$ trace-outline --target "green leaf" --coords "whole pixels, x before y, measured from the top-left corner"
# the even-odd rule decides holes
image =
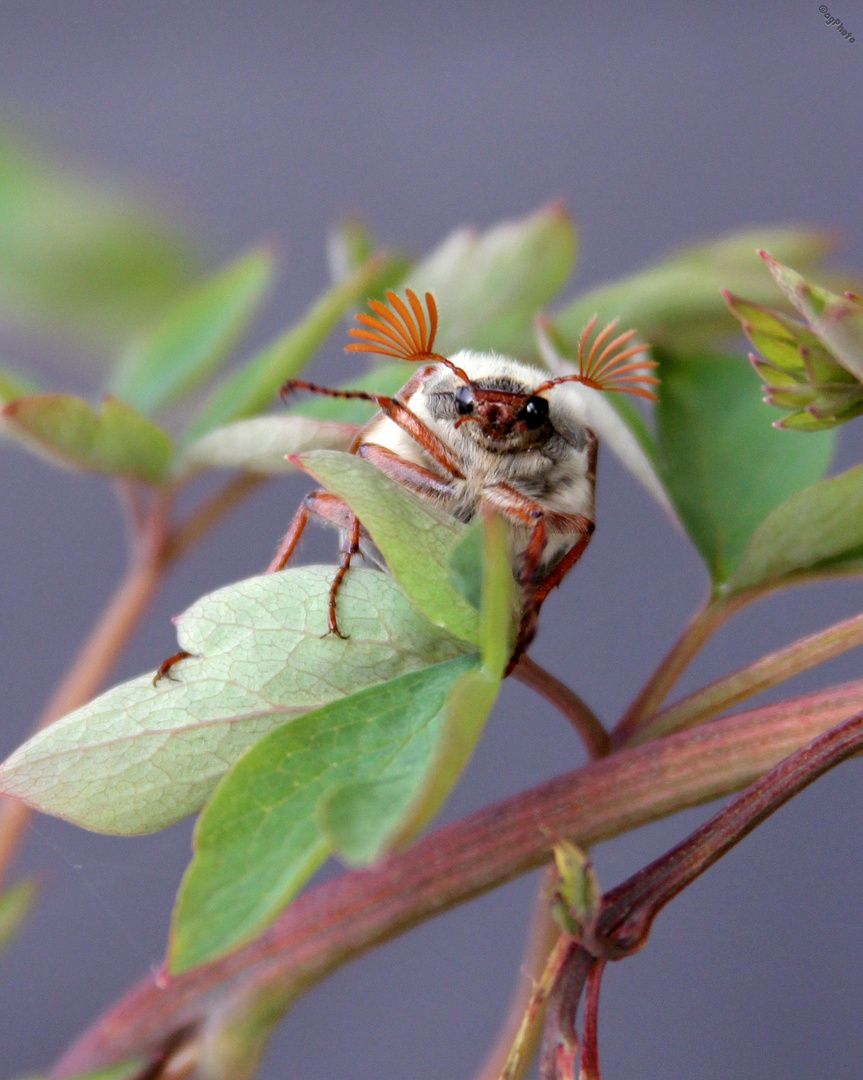
[[[453,586],[449,577],[449,562],[452,550],[465,527],[407,490],[370,463],[355,456],[321,449],[298,456],[300,465],[330,492],[344,499],[358,517],[385,559],[388,567],[413,604],[437,625],[467,642],[478,642],[478,612]]]
[[[202,814],[195,831],[195,855],[181,885],[173,920],[169,955],[172,971],[181,971],[207,961],[249,939],[278,913],[329,853],[329,847],[314,814],[322,795],[339,783],[422,774],[433,751],[446,696],[457,677],[476,663],[475,656],[449,660],[359,691],[282,726],[251,748],[225,777]],[[399,782],[390,790],[397,800],[403,800],[411,785]]]
[[[760,584],[796,577],[863,571],[863,464],[836,477],[818,482],[794,495],[771,513],[754,533],[743,554],[740,564],[728,584],[729,592],[738,592]]]
[[[37,882],[33,877],[21,881],[10,887],[0,892],[0,949],[5,948],[29,912],[37,895]]]
[[[520,359],[536,358],[533,325],[534,315],[556,295],[569,277],[577,248],[574,228],[562,205],[555,203],[525,218],[500,224],[480,235],[468,228],[456,231],[408,273],[405,284],[421,295],[426,289],[434,293],[441,319],[435,347],[446,356],[460,349],[495,350]]]
[[[17,398],[39,394],[39,387],[35,382],[8,369],[0,369],[0,404],[4,404]]]
[[[256,248],[194,287],[173,304],[150,333],[127,351],[110,380],[110,391],[148,414],[193,390],[220,367],[262,301],[272,281],[276,262],[270,249]]]
[[[833,244],[826,234],[804,229],[781,228],[756,230],[733,234],[680,252],[634,275],[599,287],[583,295],[554,316],[554,327],[574,345],[588,320],[596,313],[600,326],[617,317],[624,326],[633,328],[652,345],[700,346],[736,332],[736,323],[729,313],[720,290],[725,287],[758,303],[775,303],[775,294],[766,282],[756,250],[763,246],[782,253],[781,257],[805,266],[816,265]]]
[[[715,587],[720,588],[732,576],[754,531],[775,507],[820,477],[829,463],[834,438],[828,431],[802,441],[772,428],[769,407],[759,400],[757,383],[749,365],[739,358],[707,353],[681,356],[659,349],[655,354],[660,363],[659,403],[657,409],[657,433],[665,485],[689,534],[706,563]]]
[[[451,551],[449,562],[449,579],[455,589],[479,612],[481,606],[483,555],[483,524],[481,519],[476,518],[467,527]]]
[[[145,206],[105,182],[78,175],[65,165],[59,168],[34,154],[9,132],[0,130],[0,310],[5,318],[24,325],[39,324],[90,341],[119,343],[154,319],[188,281],[194,259],[185,239]]]
[[[417,775],[404,773],[377,780],[348,781],[330,790],[318,806],[318,821],[332,848],[351,864],[362,865],[413,838],[440,808],[469,760],[493,705],[514,645],[519,615],[518,590],[513,577],[507,524],[495,514],[466,529],[465,540],[474,535],[481,538],[480,559],[481,590],[480,619],[481,666],[464,672],[454,683],[446,698],[438,740],[424,773]]]
[[[297,454],[310,449],[326,449],[347,450],[360,428],[354,424],[310,419],[302,416],[263,416],[237,422],[214,430],[188,446],[180,454],[174,470],[175,477],[200,468],[236,468],[263,474],[282,472],[295,468],[286,459],[287,454]]]
[[[54,462],[71,468],[156,483],[163,479],[172,458],[173,448],[169,435],[155,424],[118,399],[106,397],[97,412],[87,401],[72,395],[55,393],[17,399],[5,405],[0,412],[3,432]]]
[[[389,283],[394,272],[400,272],[401,263],[380,255],[372,259],[352,275],[326,292],[312,307],[301,320],[237,370],[228,375],[215,389],[186,433],[186,439],[192,440],[219,426],[255,415],[273,404],[283,382],[300,371],[338,324],[350,306],[376,292],[383,283]]]
[[[466,648],[418,614],[389,575],[375,570],[351,568],[338,594],[339,623],[347,639],[327,634],[327,609],[333,567],[316,566],[260,576],[225,587],[197,601],[178,619],[178,645],[192,654],[154,687],[151,673],[121,684],[35,735],[0,766],[0,792],[16,796],[39,809],[100,832],[126,834],[155,831],[200,808],[221,776],[245,749],[276,726],[366,686],[377,684],[462,654]]]

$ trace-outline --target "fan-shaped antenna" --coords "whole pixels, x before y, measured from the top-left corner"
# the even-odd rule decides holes
[[[646,348],[643,344],[636,344],[626,347],[637,331],[629,330],[607,341],[617,326],[616,319],[607,324],[596,336],[586,356],[588,341],[597,321],[595,314],[585,326],[578,343],[578,373],[558,377],[542,383],[533,393],[539,393],[561,383],[573,381],[604,391],[626,392],[655,401],[658,397],[646,386],[659,384],[659,379],[646,373],[659,365],[654,361],[642,359],[629,362]]]
[[[434,339],[437,331],[438,313],[434,298],[429,291],[424,295],[429,320],[417,295],[409,288],[404,291],[410,308],[393,290],[385,292],[389,306],[373,298],[367,302],[375,315],[360,312],[355,316],[364,328],[350,328],[347,334],[359,340],[344,347],[346,352],[363,352],[386,356],[411,362],[428,361],[443,364],[467,383],[471,381],[463,370],[455,365],[447,358],[433,351]]]

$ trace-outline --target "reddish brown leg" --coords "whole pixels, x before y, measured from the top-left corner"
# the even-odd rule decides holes
[[[594,523],[590,522],[586,531],[576,542],[548,574],[536,587],[534,594],[534,600],[540,607],[553,588],[557,587],[572,567],[579,561],[591,539],[594,529]]]
[[[163,661],[159,666],[156,673],[153,678],[152,682],[154,687],[162,678],[167,677],[173,681],[177,681],[175,676],[170,674],[171,670],[178,662],[191,656],[192,654],[185,650],[179,650],[179,651]]]
[[[576,514],[546,513],[540,504],[505,484],[499,484],[487,490],[484,497],[492,507],[498,510],[515,523],[533,528],[524,555],[520,582],[524,592],[523,612],[514,650],[505,673],[510,672],[535,635],[540,608],[551,589],[557,586],[582,555],[594,529],[594,523],[584,515]],[[566,532],[580,537],[542,581],[536,581],[536,576],[547,541],[547,527],[556,532]]]
[[[310,516],[334,525],[341,529],[349,529],[352,516],[347,506],[340,498],[324,491],[315,491],[306,496],[296,513],[276,553],[267,568],[266,573],[278,572],[287,565],[307,525]]]
[[[451,494],[452,489],[448,482],[432,471],[412,462],[406,460],[387,448],[371,443],[360,445],[356,455],[368,460],[384,473],[405,487],[423,496],[435,495],[444,498]]]
[[[360,533],[361,529],[359,519],[351,513],[351,522],[341,549],[340,564],[334,577],[330,588],[328,610],[328,632],[334,634],[340,638],[344,638],[348,636],[341,633],[338,627],[336,612],[336,601],[339,588],[350,566],[352,557],[356,554],[359,548]]]
[[[299,389],[332,397],[363,400],[376,404],[388,417],[408,434],[436,461],[452,476],[463,478],[460,464],[441,440],[397,398],[360,391],[338,390],[295,379],[286,381],[282,388],[282,396]]]

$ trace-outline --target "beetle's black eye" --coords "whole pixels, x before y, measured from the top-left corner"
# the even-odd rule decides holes
[[[454,396],[455,404],[457,413],[462,416],[472,414],[474,406],[474,396],[471,387],[467,385],[463,385],[456,390]]]
[[[547,399],[537,396],[529,398],[522,411],[522,417],[525,421],[528,429],[535,429],[539,427],[548,420],[549,412],[549,407]]]

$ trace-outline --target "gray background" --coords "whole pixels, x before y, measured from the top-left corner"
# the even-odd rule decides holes
[[[836,229],[843,237],[842,263],[863,268],[863,217],[860,204],[863,7],[858,0],[831,0],[831,7],[859,37],[852,45],[826,26],[815,2],[738,5],[406,2],[49,4],[5,2],[0,13],[0,109],[72,162],[92,163],[158,197],[222,259],[259,237],[273,238],[284,253],[285,271],[258,340],[295,317],[325,283],[323,240],[328,224],[346,212],[360,212],[386,237],[422,251],[459,223],[487,225],[562,195],[574,215],[583,240],[576,288],[637,268],[679,243],[755,223],[806,221]],[[708,873],[660,918],[645,952],[608,972],[601,1011],[601,1051],[606,1078],[859,1077],[863,1048],[863,934],[860,921],[859,764],[850,764],[816,784]],[[535,880],[523,880],[429,924],[338,973],[297,1005],[274,1042],[263,1075],[269,1078],[470,1077],[495,1029],[516,976]],[[20,863],[44,871],[45,890],[30,924],[0,963],[0,1076],[43,1066],[135,977],[160,958],[172,894],[188,855],[188,825],[139,841],[106,839],[40,818]],[[122,569],[124,540],[106,485],[61,474],[4,449],[0,474],[2,597],[2,753],[18,744]],[[705,591],[704,575],[691,549],[606,453],[599,476],[599,532],[585,559],[546,609],[534,655],[574,684],[606,719],[626,703]],[[305,486],[295,479],[267,487],[170,577],[117,674],[125,677],[150,668],[174,648],[169,618],[202,592],[261,569]],[[543,779],[581,760],[566,724],[517,686],[508,686],[480,749],[446,812],[448,818]],[[849,581],[780,596],[738,617],[710,646],[684,685],[711,678],[787,640],[861,608],[861,583]],[[609,886],[666,847],[705,815],[699,810],[643,830],[596,851],[601,879]],[[858,653],[793,682],[796,691],[859,675]],[[32,356],[62,384],[87,389],[87,375],[43,354]],[[842,462],[860,459],[860,420],[843,434]],[[345,377],[345,360],[334,344],[324,374]]]

